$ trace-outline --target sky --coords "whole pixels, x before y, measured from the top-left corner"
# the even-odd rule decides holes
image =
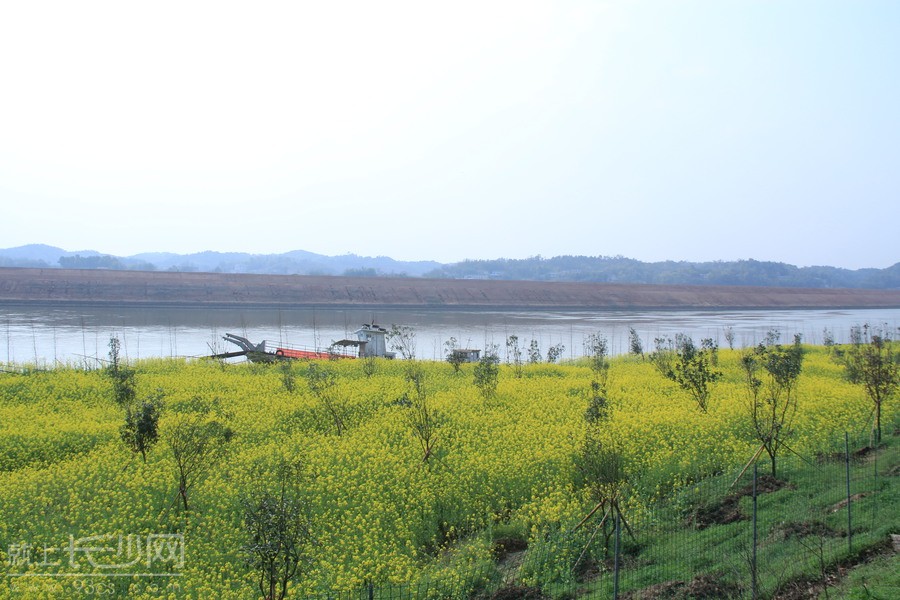
[[[624,256],[646,261],[771,260],[793,264],[885,268],[900,259],[900,2],[859,0],[551,1],[356,2],[10,1],[0,0],[0,249],[35,243],[128,256],[147,251],[284,253],[291,250],[451,262],[465,259],[569,255]]]

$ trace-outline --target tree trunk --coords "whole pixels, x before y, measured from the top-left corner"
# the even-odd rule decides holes
[[[876,426],[875,443],[876,445],[881,443],[882,434],[881,427],[881,403],[879,400],[876,404],[876,411],[875,422]]]

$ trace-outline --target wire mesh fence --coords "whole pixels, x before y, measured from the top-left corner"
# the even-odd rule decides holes
[[[335,591],[317,596],[331,600],[401,600],[425,598],[595,598],[599,599],[726,598],[747,599],[789,597],[792,589],[814,589],[834,580],[834,571],[886,550],[899,524],[894,521],[900,488],[896,481],[900,456],[897,443],[874,448],[868,439],[835,439],[830,450],[810,457],[786,451],[776,457],[775,466],[765,453],[745,465],[686,486],[630,514],[629,509],[601,511],[578,532],[567,529],[547,533],[548,540],[525,549],[515,544],[498,547],[493,563],[475,568],[465,574],[401,585],[369,584],[353,591]]]

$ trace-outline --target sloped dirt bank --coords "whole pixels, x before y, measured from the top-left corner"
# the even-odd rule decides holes
[[[144,306],[351,307],[382,307],[446,309],[595,309],[599,310],[656,309],[895,308],[900,307],[900,290],[821,289],[712,286],[669,286],[632,284],[385,278],[120,271],[0,268],[0,303],[105,304]]]

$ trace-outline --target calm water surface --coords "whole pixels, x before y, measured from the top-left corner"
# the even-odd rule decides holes
[[[612,354],[628,352],[628,329],[633,326],[641,337],[646,350],[652,349],[654,338],[685,332],[696,340],[710,336],[726,347],[725,331],[730,327],[734,333],[736,347],[756,344],[773,328],[779,329],[785,342],[799,332],[808,343],[822,343],[824,330],[828,328],[837,342],[847,341],[852,326],[865,323],[886,325],[896,334],[900,325],[900,309],[850,310],[661,311],[518,311],[514,312],[426,310],[266,310],[244,309],[33,308],[0,305],[0,360],[8,363],[67,364],[96,364],[107,357],[110,336],[118,336],[128,359],[159,357],[196,357],[238,349],[221,338],[227,332],[242,335],[255,342],[324,347],[333,341],[349,337],[361,324],[373,322],[388,327],[395,323],[413,327],[416,334],[416,355],[423,359],[442,359],[443,345],[452,335],[462,347],[483,348],[496,343],[504,356],[507,336],[516,335],[523,346],[536,339],[543,353],[553,344],[564,344],[566,357],[579,357],[582,353],[585,336],[598,332],[607,337]]]

